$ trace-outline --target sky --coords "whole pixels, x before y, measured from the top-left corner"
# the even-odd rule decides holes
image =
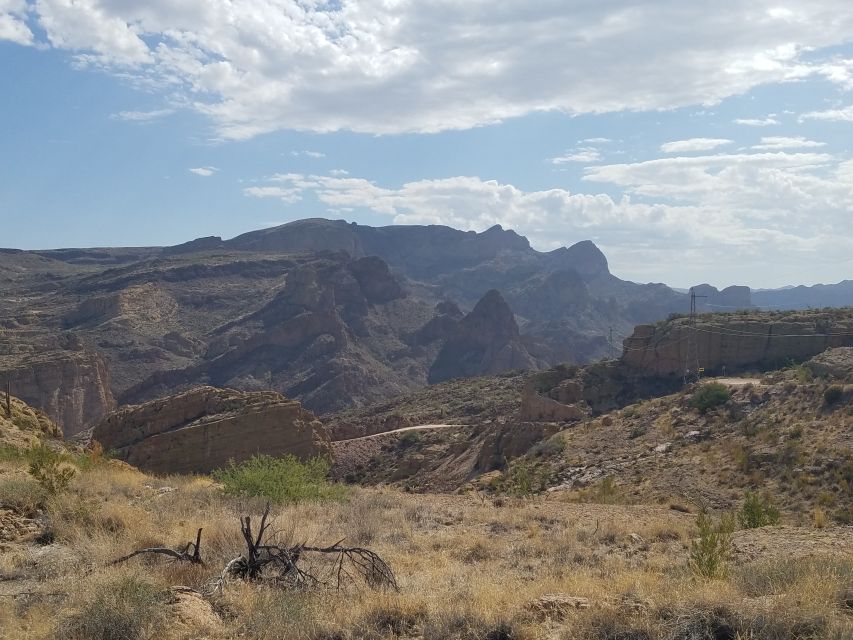
[[[170,245],[213,234],[224,238],[306,217],[339,218],[370,225],[441,224],[479,232],[499,223],[524,235],[541,251],[592,239],[608,256],[611,271],[625,279],[684,287],[699,283],[764,287],[835,282],[853,277],[853,4],[850,0],[685,2],[681,0],[363,0],[0,0],[0,246],[22,248]]]

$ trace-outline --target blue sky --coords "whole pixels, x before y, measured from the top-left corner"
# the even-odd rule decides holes
[[[326,3],[315,0],[156,0],[140,4],[128,0],[0,0],[0,215],[4,230],[0,245],[24,248],[174,244],[209,234],[226,237],[308,216],[343,218],[367,224],[436,223],[480,231],[498,222],[529,237],[534,247],[545,250],[590,238],[600,245],[619,277],[687,286],[700,282],[766,287],[853,279],[853,4],[839,0],[804,2],[727,1],[725,12],[674,0],[594,2],[371,1]]]

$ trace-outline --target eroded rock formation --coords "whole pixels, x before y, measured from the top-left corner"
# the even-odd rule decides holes
[[[541,368],[540,364],[527,350],[521,339],[513,312],[497,290],[489,290],[469,314],[460,321],[456,329],[443,346],[430,370],[429,382],[434,383],[455,378],[494,374],[512,370],[533,370]]]
[[[667,376],[682,374],[685,369],[689,339],[692,335],[697,346],[699,366],[705,369],[706,374],[722,373],[724,367],[730,372],[749,367],[766,367],[783,365],[791,361],[804,361],[829,348],[853,345],[853,315],[848,310],[802,312],[770,315],[766,314],[743,315],[739,314],[699,316],[694,330],[685,317],[653,325],[642,325],[635,328],[633,335],[625,340],[621,362],[630,369],[646,375]]]
[[[9,380],[12,394],[44,412],[61,427],[66,436],[71,436],[94,424],[116,406],[110,387],[106,365],[100,355],[87,351],[67,351],[61,350],[35,355],[20,362],[10,369],[0,372],[0,380]]]
[[[187,392],[120,409],[103,419],[92,431],[92,439],[130,464],[154,473],[203,473],[225,466],[231,459],[239,461],[257,454],[280,455],[293,454],[303,459],[319,455],[328,457],[330,453],[328,433],[318,419],[296,401],[287,399],[275,392],[242,392],[211,387],[198,387]]]

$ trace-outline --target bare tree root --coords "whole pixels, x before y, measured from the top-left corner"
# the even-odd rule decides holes
[[[341,546],[343,540],[326,547],[308,546],[304,543],[288,546],[266,543],[265,538],[274,537],[268,535],[270,526],[269,516],[270,506],[267,504],[258,526],[257,532],[253,531],[251,516],[240,518],[241,531],[246,544],[246,554],[233,559],[228,563],[220,576],[209,583],[209,590],[213,592],[221,590],[230,579],[249,581],[266,581],[292,588],[332,588],[340,591],[344,586],[362,581],[370,588],[399,590],[395,575],[390,567],[378,554],[366,548]],[[313,568],[304,568],[298,564],[311,555],[335,556],[323,574]]]

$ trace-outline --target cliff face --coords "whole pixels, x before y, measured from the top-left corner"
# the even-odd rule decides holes
[[[803,361],[829,348],[853,345],[853,312],[844,309],[835,311],[821,311],[780,314],[740,314],[699,316],[694,331],[685,317],[655,325],[642,325],[635,328],[633,335],[625,340],[621,362],[630,369],[640,373],[660,376],[679,375],[684,371],[687,358],[688,340],[692,332],[698,347],[699,365],[709,374],[720,374],[725,366],[727,372],[754,366],[779,366],[791,361]]]
[[[12,394],[44,412],[61,427],[65,436],[71,436],[94,424],[115,407],[115,401],[111,392],[106,365],[100,355],[86,351],[51,351],[30,358],[0,373],[0,379],[9,379]]]
[[[471,312],[460,321],[456,329],[443,346],[430,370],[429,382],[434,383],[455,378],[492,374],[517,369],[537,369],[541,367],[534,357],[530,355],[520,338],[519,331],[512,311],[498,291],[490,290],[477,304]]]
[[[330,456],[328,433],[316,417],[296,401],[287,399],[275,392],[241,392],[211,387],[199,387],[186,392],[134,406],[123,407],[103,419],[92,431],[92,438],[130,464],[154,473],[204,473],[224,466],[231,460],[240,461],[257,454],[279,455],[293,454],[303,459],[319,455]]]

